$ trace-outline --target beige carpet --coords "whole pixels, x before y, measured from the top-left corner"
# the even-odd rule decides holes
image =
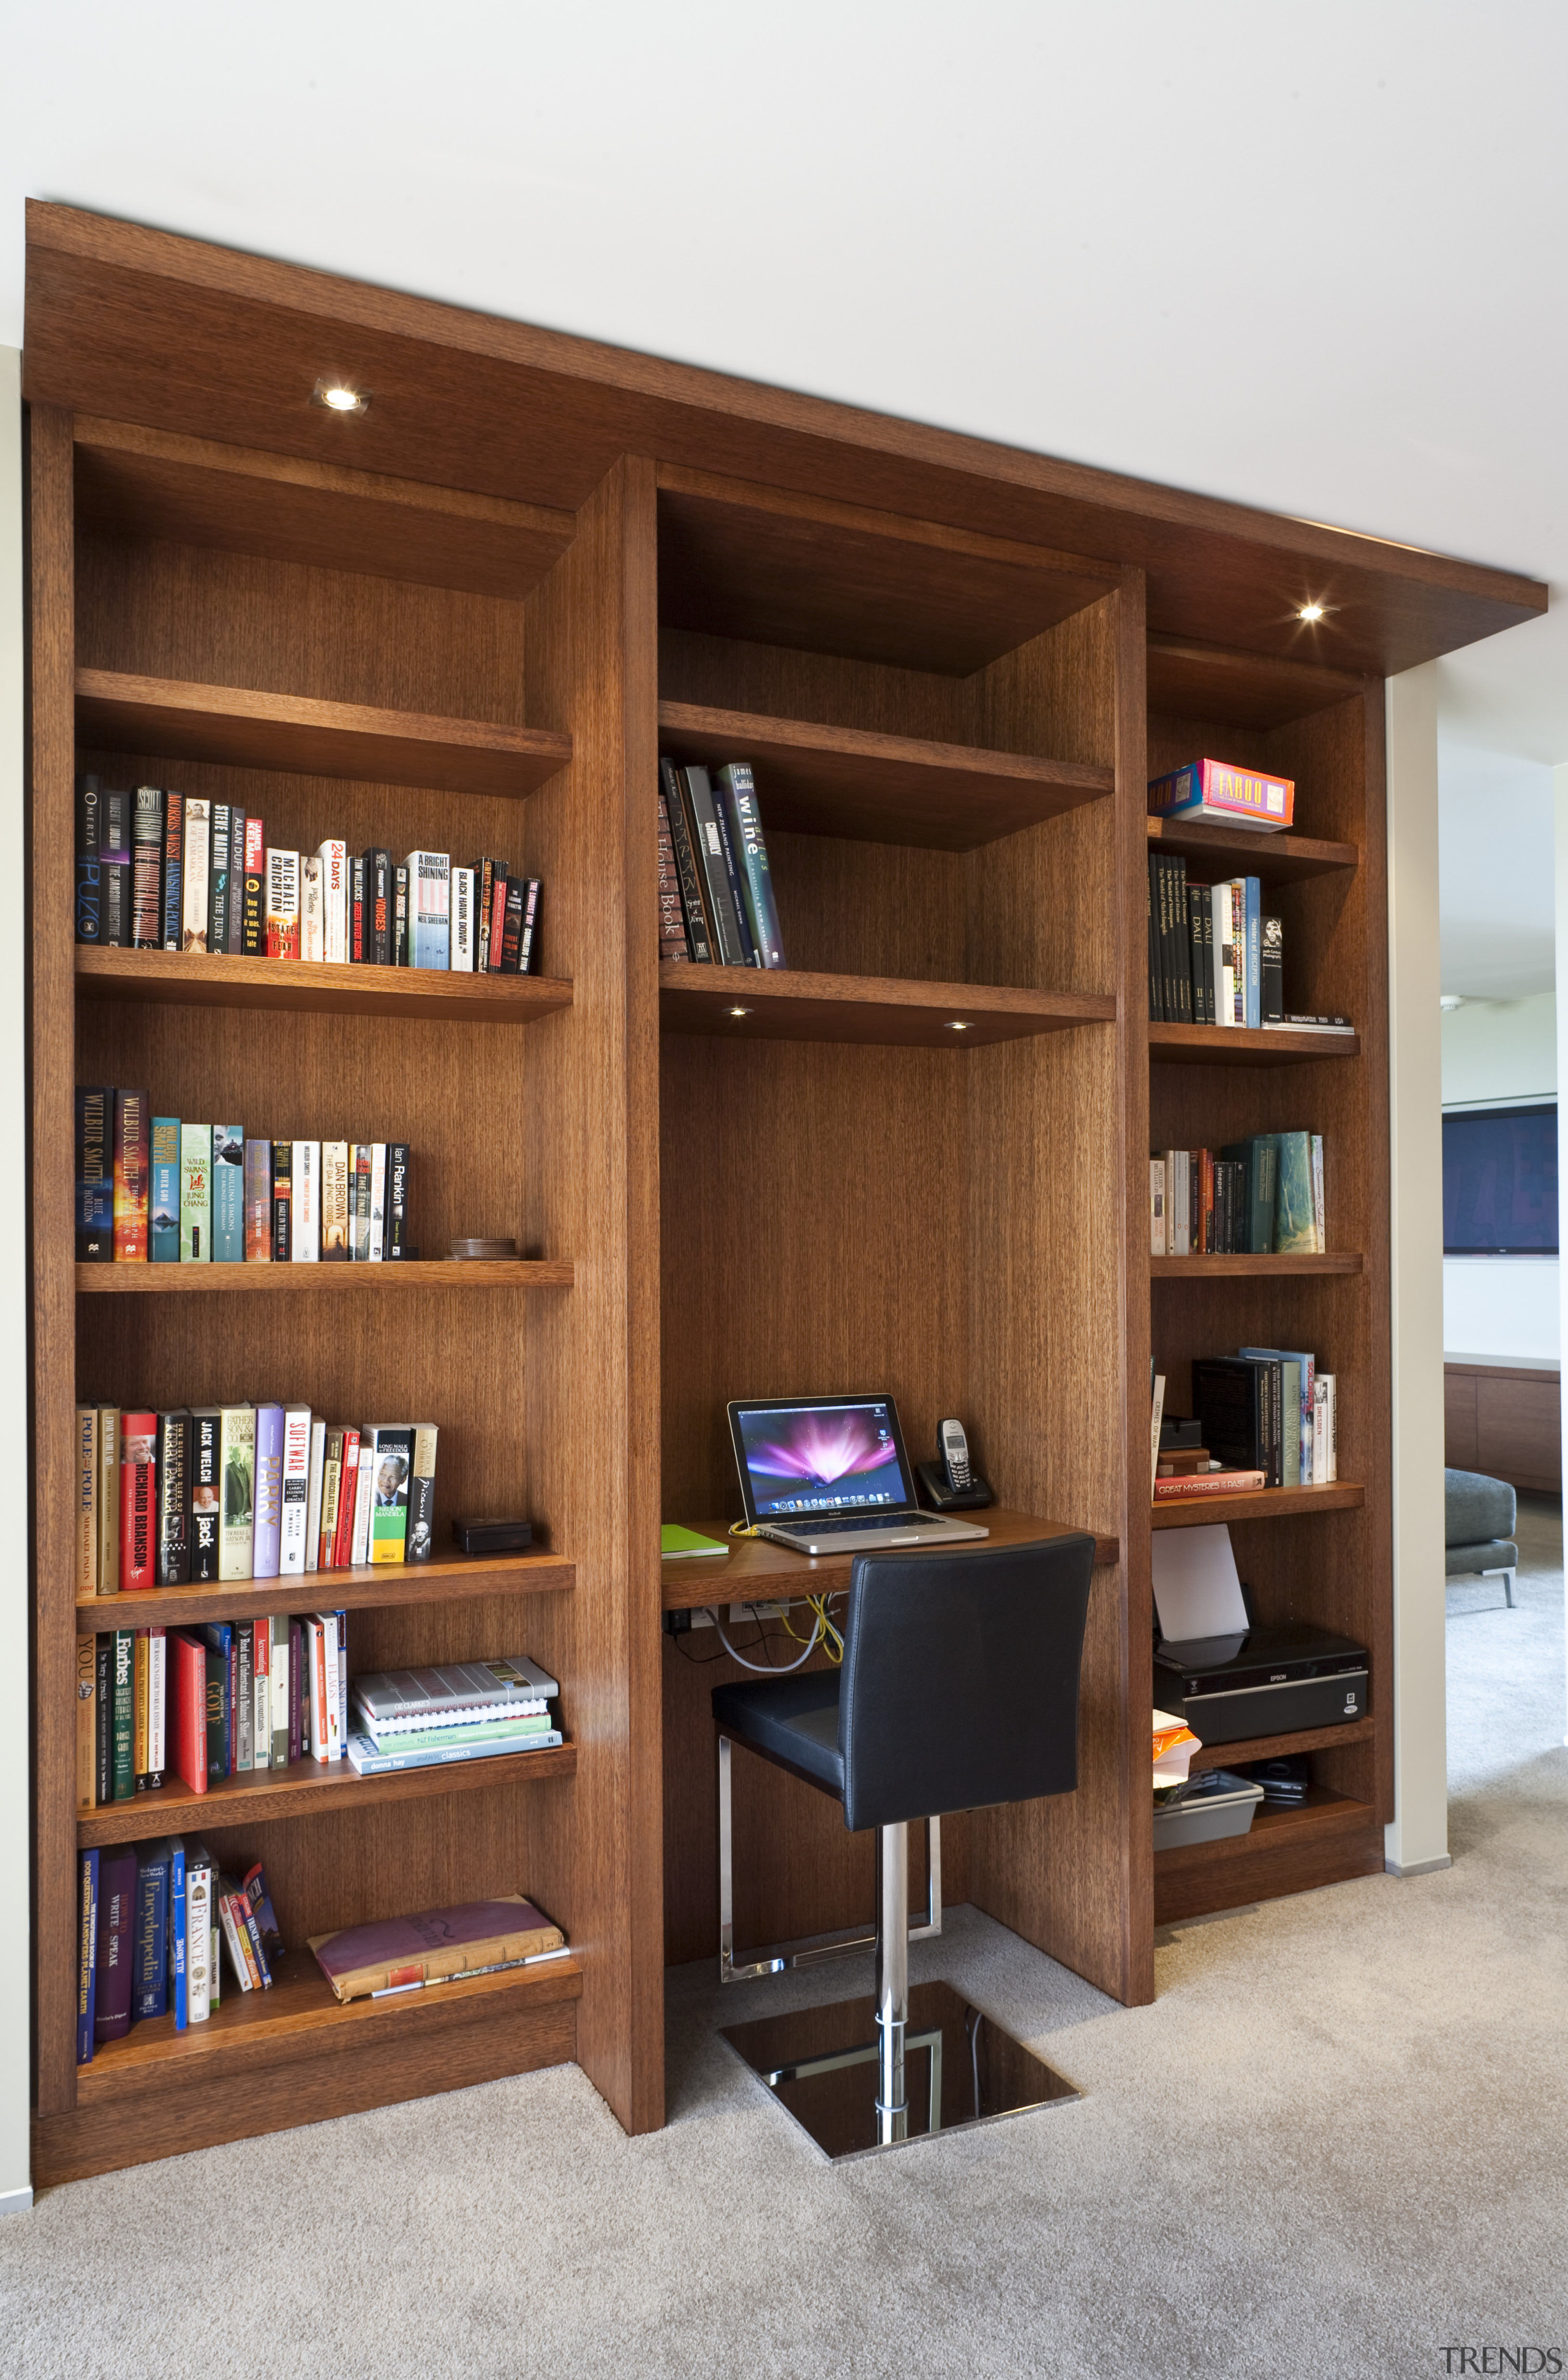
[[[1158,1949],[1158,2003],[1124,2012],[969,1910],[951,1913],[947,1937],[917,1954],[916,1973],[944,1973],[1036,2045],[1088,2094],[1083,2103],[832,2170],[713,2036],[718,1998],[706,1968],[670,1978],[671,2124],[662,2135],[628,2143],[582,2076],[565,2069],[67,2187],[0,2227],[0,2370],[30,2376],[263,2373],[268,2380],[515,2375],[1138,2375],[1441,2374],[1446,2347],[1568,2347],[1568,1758],[1563,1743],[1561,1548],[1548,1532],[1530,1540],[1518,1614],[1484,1610],[1493,1591],[1453,1590],[1456,1779],[1453,1868],[1418,1880],[1368,1879],[1181,1932]],[[727,1993],[723,2020],[868,1986],[858,1966],[820,1976]]]

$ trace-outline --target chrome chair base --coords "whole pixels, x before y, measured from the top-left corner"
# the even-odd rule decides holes
[[[723,2036],[831,2161],[846,2159],[1081,2097],[1079,2090],[943,1982],[909,1986],[903,2043],[904,2106],[893,2110],[879,2107],[881,2045],[876,1998],[872,1996],[722,2028]]]

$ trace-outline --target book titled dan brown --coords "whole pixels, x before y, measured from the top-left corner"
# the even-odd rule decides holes
[[[340,2001],[457,1976],[468,1972],[517,1963],[563,1947],[563,1933],[522,1895],[511,1895],[341,1930],[310,1938],[310,1947]]]

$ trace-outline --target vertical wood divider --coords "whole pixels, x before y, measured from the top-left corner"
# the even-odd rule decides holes
[[[72,417],[56,407],[32,407],[30,436],[30,791],[31,1112],[34,1455],[33,1551],[36,1567],[35,1893],[37,2107],[47,2116],[75,2107],[76,1910],[74,1538],[58,1518],[74,1511],[73,1381],[75,1358],[74,1232],[74,595]]]

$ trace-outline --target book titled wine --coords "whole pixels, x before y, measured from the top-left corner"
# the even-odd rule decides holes
[[[766,968],[782,968],[786,965],[765,843],[760,824],[753,772],[748,763],[735,762],[719,768],[713,778],[715,799],[722,804],[736,859],[742,902],[758,964]]]
[[[1209,759],[1191,762],[1149,783],[1148,792],[1149,814],[1158,818],[1276,831],[1287,829],[1293,824],[1295,783],[1292,780]]]
[[[311,1937],[309,1945],[339,2001],[521,1962],[562,1948],[565,1939],[559,1928],[522,1895],[509,1895]]]

